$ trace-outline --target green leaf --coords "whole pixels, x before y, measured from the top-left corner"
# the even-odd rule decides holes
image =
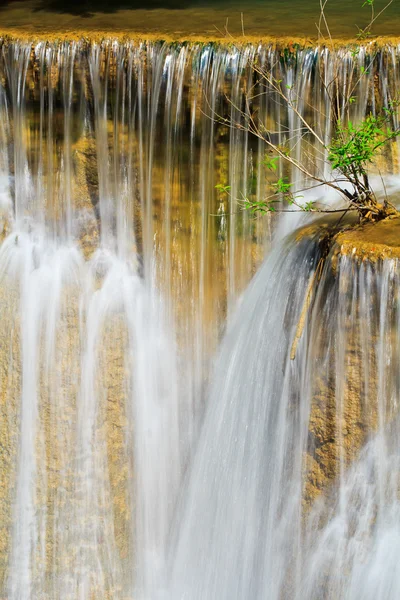
[[[268,156],[266,157],[265,157],[262,163],[263,164],[269,169],[275,172],[277,169],[277,164],[276,164],[279,159],[279,157],[275,157],[269,158]]]
[[[303,210],[307,212],[309,212],[313,210],[314,208],[314,201],[307,201],[303,206]]]
[[[216,189],[222,193],[226,193],[228,194],[231,188],[232,187],[228,185],[218,184],[216,186],[215,184],[215,189]]]

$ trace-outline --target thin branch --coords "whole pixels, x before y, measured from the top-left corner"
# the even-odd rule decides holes
[[[323,20],[329,39],[333,46],[333,42],[330,30],[325,14],[325,8],[327,4],[328,0],[320,0],[320,7],[321,11],[320,16],[320,26],[321,24],[321,19]]]
[[[326,147],[324,142],[313,128],[308,122],[301,114],[291,101],[276,84],[273,79],[269,79],[267,74],[265,74],[265,78],[270,84],[278,93],[287,104],[294,112],[309,131],[310,131],[323,147]],[[255,70],[261,74],[257,69],[255,65]]]
[[[373,11],[371,20],[367,27],[368,29],[372,27],[372,26],[375,22],[389,7],[392,4],[394,0],[389,0],[389,1],[381,10],[381,11],[374,16],[374,11]],[[372,3],[372,10],[374,5]]]

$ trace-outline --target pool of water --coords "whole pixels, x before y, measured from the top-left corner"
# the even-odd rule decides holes
[[[1,10],[0,28],[4,31],[21,29],[43,33],[91,31],[111,31],[154,36],[160,38],[206,38],[210,39],[253,37],[297,37],[309,39],[317,39],[317,23],[319,19],[319,0],[252,0],[248,2],[241,0],[227,1],[173,0],[144,2],[140,0],[117,0],[111,4],[92,0],[78,3],[74,0],[14,0]],[[362,1],[350,2],[346,0],[339,0],[328,3],[326,11],[332,34],[335,38],[354,38],[358,31],[357,27],[364,28],[370,20],[370,8],[362,6]],[[373,28],[373,35],[399,36],[400,1],[394,0],[379,18]],[[379,13],[387,4],[386,0],[375,0],[375,12]],[[104,12],[98,10],[104,6]]]

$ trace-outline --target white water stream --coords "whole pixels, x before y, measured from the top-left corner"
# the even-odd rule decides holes
[[[337,599],[395,599],[400,593],[398,572],[400,471],[398,403],[399,393],[399,287],[400,267],[397,260],[386,260],[384,266],[361,265],[347,256],[340,259],[335,277],[328,259],[294,359],[291,351],[309,283],[318,261],[318,251],[311,239],[296,244],[290,237],[270,255],[248,289],[229,335],[225,338],[217,364],[198,450],[182,498],[171,555],[170,598],[199,599]],[[317,485],[332,462],[336,467],[336,477],[311,508],[303,506],[309,483]],[[369,441],[350,467],[348,461],[359,434]],[[377,432],[370,426],[376,418]],[[319,465],[308,459],[314,455]]]
[[[270,47],[115,43],[13,43],[2,40],[0,66],[0,346],[0,596],[12,600],[147,600],[163,596],[170,600],[353,599],[395,600],[400,594],[396,554],[398,547],[398,442],[395,416],[398,396],[398,264],[393,260],[379,273],[343,262],[333,285],[327,273],[293,360],[289,356],[307,288],[318,261],[318,247],[312,239],[296,245],[291,238],[275,248],[247,290],[237,313],[238,300],[267,253],[277,224],[266,217],[254,220],[237,206],[244,196],[264,197],[267,187],[263,143],[218,123],[214,116],[242,121],[243,93],[254,82],[249,60],[275,65],[285,85],[299,86],[302,115],[317,105],[318,129],[328,136],[329,97],[321,92],[319,64],[327,78],[335,60],[341,63],[340,86],[349,85],[363,67],[367,73],[356,89],[355,120],[393,99],[400,79],[398,49],[390,46],[375,55],[366,47],[354,60],[348,51],[299,50],[290,56]],[[363,424],[367,444],[350,468],[338,444],[336,485],[303,517],[304,453],[316,451],[308,430],[319,375],[328,378],[340,425],[335,434],[339,442],[346,434],[343,423],[352,329],[364,325],[355,335],[362,350],[361,379],[377,371],[374,388],[361,390],[365,407],[376,405],[378,430]],[[295,114],[280,107],[270,89],[254,98],[253,107],[267,124],[284,126],[300,157],[310,152]],[[279,224],[279,238],[296,228],[299,215],[289,215]],[[391,174],[397,171],[397,150],[394,145],[386,158]],[[213,360],[228,321],[230,325],[217,361]],[[215,190],[218,183],[231,185],[230,197]],[[297,189],[308,183],[296,178]],[[315,170],[323,163],[313,156]]]

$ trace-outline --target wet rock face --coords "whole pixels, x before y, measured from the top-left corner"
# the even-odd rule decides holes
[[[350,229],[339,234],[336,239],[336,247],[334,250],[334,255],[345,256],[351,255],[355,260],[366,260],[376,264],[379,260],[400,258],[400,218],[398,214],[394,214],[378,223],[367,223]]]
[[[87,578],[90,582],[87,598],[118,598],[127,589],[131,589],[133,553],[132,529],[133,445],[132,420],[128,415],[132,376],[128,359],[128,332],[125,316],[118,310],[100,324],[92,393],[84,400],[85,354],[88,344],[84,342],[87,314],[82,313],[82,291],[75,282],[63,286],[55,313],[48,301],[28,332],[26,325],[26,310],[18,277],[2,273],[0,280],[0,443],[0,597],[4,597],[19,584],[15,581],[22,559],[12,546],[18,542],[18,520],[24,518],[21,510],[16,519],[17,502],[29,503],[23,494],[32,494],[32,508],[37,526],[26,535],[34,549],[31,558],[31,590],[40,590],[42,599],[76,599],[79,595],[73,579]],[[87,404],[93,401],[98,398],[91,439],[92,456],[84,455],[82,443],[82,429],[91,414]],[[34,455],[32,477],[23,484],[21,466],[32,458],[24,453],[24,439],[30,435]],[[108,562],[110,540],[115,542],[112,566]],[[103,583],[102,576],[112,570],[115,577]],[[33,349],[28,340],[35,340],[34,350],[27,362],[24,358]],[[32,366],[32,381],[28,379],[28,363]],[[95,487],[100,492],[91,496],[89,491]]]
[[[359,455],[360,451],[380,425],[392,422],[396,411],[395,399],[400,391],[396,365],[400,350],[398,337],[399,295],[400,218],[392,218],[379,223],[353,227],[336,236],[315,293],[315,297],[309,316],[309,334],[312,340],[308,357],[311,365],[309,431],[307,450],[304,462],[305,477],[304,502],[307,507],[323,492],[328,490],[333,481],[344,476],[350,465]]]
[[[330,354],[331,365],[327,367],[327,375],[315,379],[310,412],[308,450],[306,458],[307,476],[304,495],[306,504],[312,503],[337,477],[341,476],[350,465],[358,456],[361,449],[377,425],[376,362],[372,349],[367,361],[373,363],[370,375],[363,360],[363,352],[358,336],[351,335],[345,348],[345,360],[331,349]],[[338,383],[339,374],[335,370],[341,371],[344,377],[344,383]],[[365,381],[367,375],[369,380]]]
[[[98,247],[99,243],[100,234],[98,210],[98,172],[97,167],[95,142],[91,136],[83,136],[75,145],[73,151],[73,200],[74,204],[73,208],[78,216],[76,222],[80,231],[76,231],[82,251],[86,259],[90,259],[93,254]]]
[[[0,353],[1,357],[0,398],[0,588],[2,590],[7,577],[9,561],[9,553],[13,515],[11,499],[15,493],[16,485],[16,474],[18,450],[19,413],[18,408],[21,386],[20,326],[19,319],[14,310],[17,294],[16,285],[9,281],[7,287],[1,286],[0,291],[0,303],[2,311],[2,317],[0,321]]]

